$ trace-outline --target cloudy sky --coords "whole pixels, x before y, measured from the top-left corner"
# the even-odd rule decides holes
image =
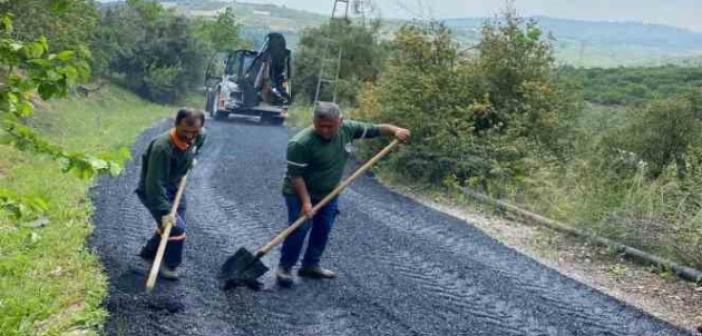
[[[520,14],[526,16],[541,15],[564,18],[605,21],[633,21],[666,24],[690,29],[702,32],[702,0],[513,0]],[[380,11],[383,17],[394,17],[409,18],[415,16],[421,16],[439,18],[474,17],[491,16],[504,7],[504,1],[496,0],[371,0]],[[330,12],[333,0],[237,0],[243,2],[272,3],[326,14]]]

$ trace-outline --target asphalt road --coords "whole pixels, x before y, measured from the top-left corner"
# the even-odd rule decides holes
[[[286,211],[280,189],[285,166],[285,146],[291,132],[285,128],[247,123],[210,121],[208,144],[189,182],[186,194],[188,201],[188,235],[182,279],[176,282],[159,282],[153,295],[141,290],[146,266],[135,254],[154,230],[154,224],[133,193],[138,178],[139,160],[132,161],[121,176],[101,179],[92,191],[96,226],[90,243],[100,256],[109,276],[109,296],[105,304],[110,312],[105,332],[111,335],[509,335],[683,335],[688,333],[564,276],[501,244],[462,221],[424,206],[386,189],[370,176],[362,177],[341,195],[339,216],[322,264],[339,272],[339,278],[331,281],[297,279],[293,289],[278,288],[271,271],[263,277],[264,289],[257,292],[244,288],[224,292],[218,273],[223,262],[241,246],[254,251],[286,226]],[[133,147],[133,157],[138,158],[151,138],[167,129],[171,122],[164,122],[145,132]],[[279,256],[279,247],[263,259],[273,269]]]

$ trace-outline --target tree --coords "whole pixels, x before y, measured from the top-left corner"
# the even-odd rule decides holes
[[[459,56],[457,43],[453,42],[451,32],[441,24],[425,25],[407,25],[397,31],[391,44],[391,55],[379,80],[375,85],[368,85],[360,95],[360,106],[357,114],[360,118],[399,124],[412,129],[413,138],[422,140],[402,149],[392,159],[393,164],[413,180],[440,184],[448,175],[457,175],[462,180],[489,170],[487,164],[471,158],[476,145],[471,110],[481,110],[487,112],[489,108],[473,102],[481,97],[476,95],[466,79],[473,76]]]
[[[479,79],[494,112],[494,122],[476,126],[477,130],[483,127],[495,127],[499,130],[509,127],[520,136],[527,137],[539,143],[554,154],[562,157],[569,149],[570,122],[579,108],[580,98],[572,84],[559,77],[550,41],[544,38],[535,20],[523,21],[513,9],[507,9],[500,19],[484,25],[481,40],[478,46],[478,55],[473,61],[473,65],[480,74]]]
[[[100,65],[104,72],[122,74],[124,77],[125,85],[143,97],[158,102],[174,102],[183,98],[185,94],[202,82],[205,63],[209,50],[206,43],[197,38],[193,24],[188,18],[176,15],[168,11],[157,3],[141,0],[129,0],[126,4],[103,12],[100,27],[93,49],[99,50]]]
[[[75,49],[86,44],[92,39],[98,19],[98,13],[92,0],[7,0],[0,2],[0,13],[12,13],[14,17],[13,22],[13,37],[18,40],[25,41],[34,41],[43,36],[52,43],[48,46],[50,53],[68,49]]]
[[[668,165],[676,164],[679,178],[685,178],[686,162],[686,156],[691,147],[699,137],[702,126],[696,110],[695,102],[690,95],[688,100],[684,97],[656,100],[651,102],[641,109],[632,109],[631,114],[632,124],[623,132],[618,135],[623,148],[634,153],[646,163],[646,170],[651,178],[657,178]]]
[[[384,50],[378,39],[380,24],[376,22],[368,26],[359,25],[347,20],[333,20],[318,27],[304,30],[300,39],[297,52],[293,56],[293,88],[297,91],[296,96],[308,101],[314,101],[320,67],[324,66],[324,76],[328,78],[334,78],[336,74],[335,63],[322,60],[325,56],[332,60],[338,56],[338,47],[342,49],[339,79],[336,85],[338,100],[343,104],[356,105],[356,97],[361,88],[363,83],[376,80],[381,71],[384,60]],[[323,99],[331,100],[331,89],[325,90]]]
[[[480,43],[470,52],[460,53],[450,31],[438,23],[408,25],[399,30],[393,39],[391,56],[376,85],[369,86],[361,95],[360,112],[362,116],[378,121],[398,123],[410,127],[416,137],[422,141],[404,149],[392,158],[393,164],[401,168],[412,180],[439,183],[449,180],[460,185],[480,186],[488,191],[497,192],[515,187],[540,162],[567,162],[571,149],[571,125],[574,114],[580,107],[580,98],[575,89],[560,77],[554,62],[552,46],[542,35],[535,22],[525,22],[509,10],[501,19],[485,23]]]
[[[207,42],[210,50],[221,52],[231,52],[240,48],[246,47],[246,45],[240,36],[242,26],[238,23],[234,14],[233,8],[227,7],[224,12],[221,12],[214,21],[204,18],[199,19],[195,21],[195,31],[198,37]]]

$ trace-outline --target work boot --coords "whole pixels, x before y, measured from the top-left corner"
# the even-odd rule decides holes
[[[276,277],[277,281],[281,286],[288,287],[292,285],[293,283],[293,276],[290,271],[289,269],[286,269],[280,266],[277,269],[276,273]]]
[[[145,261],[149,263],[153,262],[154,258],[155,258],[156,252],[152,250],[147,248],[148,245],[142,248],[138,255],[141,258]]]
[[[163,264],[159,270],[159,275],[165,279],[170,280],[178,280],[180,276],[179,273],[175,267],[171,267],[164,265]]]
[[[298,272],[298,276],[304,277],[322,279],[322,278],[331,279],[336,277],[336,273],[330,270],[323,268],[319,266],[306,266],[301,268]]]

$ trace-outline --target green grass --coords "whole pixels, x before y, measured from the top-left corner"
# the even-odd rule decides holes
[[[76,330],[83,330],[95,335],[107,313],[100,305],[106,294],[106,279],[96,256],[87,249],[86,240],[92,229],[90,218],[93,209],[87,195],[92,181],[79,179],[73,175],[61,173],[57,163],[47,158],[18,151],[11,147],[0,145],[0,187],[8,188],[21,195],[42,197],[49,202],[48,218],[49,222],[46,226],[36,228],[7,217],[0,217],[0,317],[0,335],[57,335]],[[156,121],[171,114],[174,108],[149,104],[124,90],[111,86],[107,86],[87,98],[69,98],[41,106],[32,121],[47,138],[69,149],[94,153],[129,146],[140,132]]]

